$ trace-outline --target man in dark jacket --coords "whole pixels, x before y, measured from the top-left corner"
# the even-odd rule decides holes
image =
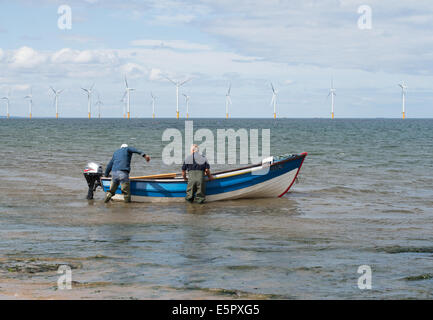
[[[130,166],[132,155],[134,153],[139,154],[146,159],[147,163],[150,161],[150,157],[143,152],[131,147],[126,144],[122,144],[121,148],[115,151],[111,160],[108,164],[105,171],[106,178],[112,170],[112,180],[111,184],[110,189],[106,194],[104,202],[107,203],[114,195],[120,183],[121,187],[121,191],[124,196],[124,202],[131,202],[130,186],[129,175],[131,169]]]
[[[205,183],[204,175],[208,176],[209,180],[212,180],[213,178],[210,171],[210,167],[206,157],[199,153],[199,147],[194,143],[191,147],[191,153],[185,160],[182,167],[182,175],[184,179],[187,179],[188,181],[185,200],[191,202],[195,201],[198,203],[204,203],[205,199],[205,193],[206,187]],[[186,174],[188,170],[188,180]]]

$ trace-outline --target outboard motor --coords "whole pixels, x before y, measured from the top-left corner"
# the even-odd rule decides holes
[[[83,173],[88,185],[88,192],[87,197],[88,201],[93,199],[94,192],[99,185],[102,189],[101,176],[102,178],[102,166],[96,163],[92,162],[89,162],[85,168]]]

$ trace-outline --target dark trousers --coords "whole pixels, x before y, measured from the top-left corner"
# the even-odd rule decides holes
[[[106,193],[105,202],[107,202],[114,196],[119,185],[119,183],[121,187],[121,191],[124,197],[124,201],[127,202],[131,202],[131,200],[129,174],[128,172],[120,171],[114,171],[112,175],[112,179],[110,188],[108,192]]]
[[[185,199],[191,202],[195,201],[198,203],[203,203],[205,200],[205,191],[206,187],[205,182],[204,175],[202,170],[190,170],[192,171],[188,171],[188,182],[186,191],[186,195]]]

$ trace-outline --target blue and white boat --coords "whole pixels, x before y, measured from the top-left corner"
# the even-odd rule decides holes
[[[206,201],[231,200],[245,198],[260,198],[281,197],[288,192],[294,183],[297,176],[300,170],[307,153],[303,153],[277,158],[272,157],[265,159],[261,163],[237,169],[225,171],[217,172],[213,174],[214,179],[206,182]],[[131,178],[130,184],[132,201],[151,202],[168,202],[183,201],[186,194],[187,182],[178,174],[174,176],[161,178]],[[112,178],[104,177],[100,179],[105,192],[109,190]],[[119,187],[113,200],[123,200],[123,196]]]

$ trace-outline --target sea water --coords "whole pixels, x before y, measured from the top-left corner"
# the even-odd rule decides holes
[[[178,172],[180,167],[164,165],[160,155],[166,143],[160,138],[166,128],[184,128],[185,121],[170,119],[32,119],[0,119],[0,298],[109,298],[120,299],[197,298],[358,299],[433,298],[433,120],[429,119],[231,119],[194,119],[194,128],[225,129],[253,128],[270,129],[271,155],[309,152],[292,190],[282,198],[226,201],[197,205],[186,203],[165,204],[115,203],[103,204],[103,192],[97,190],[94,201],[86,201],[87,187],[82,171],[88,161],[93,161],[106,165],[114,152],[123,142],[142,150],[153,158],[148,164],[136,154],[133,158],[132,175]],[[70,266],[72,274],[72,290],[58,290],[59,265]],[[371,289],[359,289],[359,266],[371,267]],[[214,165],[212,169],[224,169],[224,165]]]

